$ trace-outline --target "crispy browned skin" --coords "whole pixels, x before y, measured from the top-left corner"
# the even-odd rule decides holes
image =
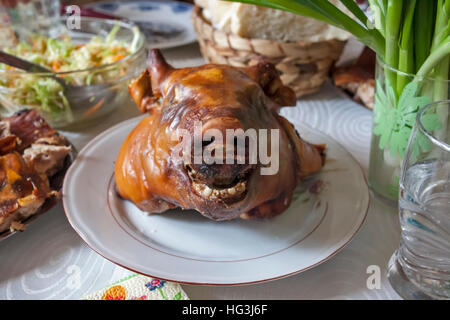
[[[27,148],[33,143],[42,138],[47,138],[59,135],[57,131],[49,126],[47,122],[44,121],[35,110],[24,110],[16,113],[12,116],[1,120],[9,123],[9,129],[11,134],[17,137],[20,141],[20,145],[18,145],[18,151],[21,151]]]
[[[49,177],[60,169],[66,156],[71,150],[63,136],[53,129],[33,110],[25,110],[6,118],[1,119],[0,124],[0,233],[10,228],[14,222],[20,222],[32,215],[37,213],[47,199],[56,195],[56,192],[51,190]]]
[[[293,92],[282,84],[272,65],[261,63],[254,67],[244,69],[212,64],[192,68],[174,69],[165,62],[158,50],[152,50],[149,57],[149,69],[130,85],[130,94],[141,110],[149,113],[129,135],[123,144],[116,161],[115,176],[118,192],[124,198],[132,201],[141,209],[150,213],[161,212],[171,208],[195,209],[205,216],[215,220],[227,220],[236,218],[271,217],[283,212],[290,204],[293,192],[301,178],[321,170],[324,162],[324,146],[313,146],[303,141],[289,122],[276,112],[282,105],[295,105],[296,100]],[[204,131],[212,128],[220,130],[225,138],[225,129],[279,129],[280,139],[279,147],[280,157],[279,172],[274,175],[260,175],[260,164],[187,164],[173,156],[179,141],[173,139],[172,133],[182,127],[193,134],[194,121],[202,121]],[[213,141],[217,144],[225,145],[225,141]],[[224,190],[232,190],[223,195]]]
[[[0,157],[0,225],[9,218],[19,213],[19,216],[14,217],[14,220],[20,220],[20,218],[25,218],[34,213],[43,203],[50,193],[50,189],[47,178],[36,173],[31,170],[20,155],[16,152],[12,152]],[[2,231],[8,226],[4,225],[0,230]]]

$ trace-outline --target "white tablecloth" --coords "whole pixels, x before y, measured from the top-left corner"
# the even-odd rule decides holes
[[[87,247],[81,239],[72,229],[67,221],[61,206],[61,204],[38,219],[24,232],[13,236],[0,243],[0,299],[79,299],[128,275],[130,272],[106,260]],[[349,245],[331,259],[308,271],[283,279],[254,285],[240,286],[204,286],[182,285],[191,299],[399,299],[386,280],[386,267],[390,257],[398,245],[400,231],[396,209],[385,205],[372,196],[368,217],[363,227]],[[360,163],[366,172],[368,166],[371,122],[372,112],[349,100],[344,94],[328,83],[320,92],[300,100],[295,108],[285,108],[282,113],[289,119],[299,119],[328,134],[342,144]],[[94,136],[116,123],[137,115],[137,108],[130,102],[97,124],[80,132],[63,132],[79,150]],[[199,65],[203,63],[197,44],[164,51],[164,55],[177,67]],[[378,266],[381,276],[381,282],[379,288],[375,279]]]

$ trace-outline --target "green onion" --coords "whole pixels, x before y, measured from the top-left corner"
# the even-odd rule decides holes
[[[409,0],[411,1],[406,1],[404,9],[404,20],[400,36],[399,47],[399,53],[398,70],[410,74],[414,73],[415,69],[414,69],[413,40],[413,32],[412,23],[413,25],[414,12],[416,4],[416,0]],[[404,88],[409,82],[409,78],[402,74],[398,74],[397,79],[397,92],[399,96]]]
[[[385,37],[385,20],[387,4],[387,0],[383,1],[375,0],[369,0],[369,3],[372,10],[374,14],[375,23],[375,27],[379,30],[383,37]]]
[[[422,65],[426,59],[428,55],[431,48],[431,44],[434,30],[434,26],[432,22],[434,18],[436,6],[428,0],[417,0],[414,21],[414,39],[415,61],[417,71]]]
[[[387,64],[389,66],[396,69],[398,68],[399,52],[398,41],[402,14],[403,0],[389,0],[387,5],[386,26],[386,52],[385,61]],[[386,80],[391,87],[396,89],[396,73],[390,69],[386,69]]]

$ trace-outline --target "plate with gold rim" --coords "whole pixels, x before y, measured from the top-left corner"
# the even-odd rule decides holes
[[[348,151],[327,135],[302,123],[294,123],[297,130],[306,141],[314,143],[325,143],[327,147],[327,161],[321,172],[301,182],[290,207],[281,215],[265,220],[236,220],[220,222],[212,221],[191,210],[174,209],[158,215],[147,215],[130,202],[119,197],[115,189],[113,172],[115,159],[122,143],[130,132],[143,117],[137,117],[118,124],[99,135],[83,148],[65,176],[63,188],[63,204],[66,215],[71,225],[89,247],[107,259],[129,270],[161,279],[190,284],[223,285],[251,284],[281,278],[307,270],[329,259],[347,245],[358,231],[365,220],[369,204],[369,190],[361,167]]]

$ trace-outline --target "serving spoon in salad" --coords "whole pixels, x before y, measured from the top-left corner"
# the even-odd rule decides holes
[[[112,93],[107,89],[108,85],[104,84],[84,85],[73,85],[69,83],[49,69],[40,65],[23,59],[0,50],[0,63],[1,63],[32,73],[41,73],[48,74],[48,76],[58,82],[63,87],[65,96],[70,104],[70,101],[79,100],[92,97],[96,100],[100,101]],[[98,93],[103,91],[105,92],[102,96]]]

